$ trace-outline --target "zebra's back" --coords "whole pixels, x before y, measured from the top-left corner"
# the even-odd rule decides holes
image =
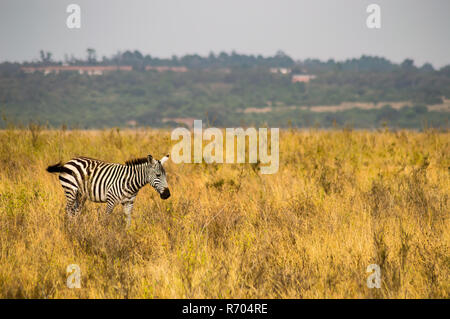
[[[106,202],[108,190],[115,181],[119,171],[123,170],[123,165],[115,163],[110,163],[95,159],[86,157],[78,157],[70,160],[63,165],[64,170],[60,175],[60,180],[63,187],[67,187],[73,189],[77,188],[81,195],[85,196],[92,201],[97,202]]]

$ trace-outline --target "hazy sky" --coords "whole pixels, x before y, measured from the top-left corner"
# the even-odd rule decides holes
[[[96,48],[98,56],[109,56],[119,50],[138,50],[145,54],[161,57],[191,53],[206,55],[210,52],[217,53],[221,51],[251,54],[273,55],[281,49],[295,59],[316,58],[323,60],[331,58],[338,60],[362,56],[362,54],[384,56],[398,63],[407,58],[413,58],[417,66],[430,61],[436,68],[450,63],[450,0],[369,0],[296,0],[160,0],[156,1],[66,0],[0,0],[0,61],[19,61],[37,59],[41,49],[53,52],[55,59],[62,59],[66,54],[84,58],[88,47]],[[81,29],[68,29],[66,25],[66,8],[71,2],[81,6]],[[381,29],[368,29],[366,25],[366,8],[371,2],[381,6]]]

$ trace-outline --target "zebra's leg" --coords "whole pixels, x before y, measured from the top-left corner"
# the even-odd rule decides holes
[[[108,215],[112,213],[114,209],[114,208],[117,204],[115,200],[111,198],[107,198],[107,203],[106,212]]]
[[[71,188],[64,188],[66,200],[66,212],[68,217],[75,217],[77,213],[77,211],[79,204],[78,200],[79,194],[78,196],[78,191]]]
[[[77,193],[77,197],[75,211],[75,215],[78,215],[81,211],[83,208],[87,198],[83,194],[82,196],[79,190]]]
[[[123,206],[124,212],[126,216],[126,226],[127,228],[130,227],[131,223],[131,216],[133,208],[134,201],[127,201],[122,204]]]

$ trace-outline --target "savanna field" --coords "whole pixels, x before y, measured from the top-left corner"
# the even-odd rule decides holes
[[[31,125],[30,129],[7,129],[0,132],[0,298],[450,298],[450,222],[449,218],[450,172],[450,135],[447,131],[427,130],[423,132],[397,131],[308,130],[304,131],[286,130],[280,132],[280,166],[277,174],[261,175],[257,164],[175,164],[169,160],[166,167],[168,181],[172,196],[164,202],[149,185],[141,190],[136,200],[131,227],[127,229],[121,206],[117,206],[112,215],[106,217],[104,204],[87,202],[84,210],[73,223],[66,218],[64,194],[57,176],[46,172],[46,166],[80,155],[121,163],[129,159],[151,155],[161,159],[177,141],[170,141],[170,130],[45,130]],[[81,268],[81,289],[68,289],[66,267],[75,263]],[[381,288],[368,289],[366,282],[369,274],[365,271],[371,263],[381,267]]]

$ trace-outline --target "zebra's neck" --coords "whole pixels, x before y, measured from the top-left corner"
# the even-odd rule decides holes
[[[137,191],[148,183],[148,164],[139,164],[133,166],[133,170],[134,176],[133,182],[135,190]]]

